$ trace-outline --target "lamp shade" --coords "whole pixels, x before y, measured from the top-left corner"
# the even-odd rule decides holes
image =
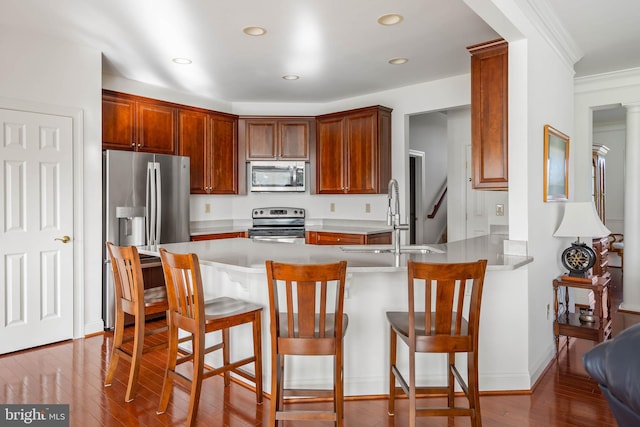
[[[583,236],[586,237],[600,237],[608,235],[611,233],[601,221],[594,206],[593,202],[571,202],[565,204],[565,211],[560,225],[553,236],[556,237],[577,237],[578,239]]]

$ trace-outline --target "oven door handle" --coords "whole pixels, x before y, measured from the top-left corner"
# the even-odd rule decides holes
[[[286,236],[254,236],[250,238],[257,241],[271,242],[275,242],[294,243],[297,241],[304,241],[304,237]]]

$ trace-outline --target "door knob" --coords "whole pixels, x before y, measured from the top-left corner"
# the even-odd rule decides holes
[[[69,236],[65,235],[61,238],[56,238],[53,240],[59,240],[63,242],[61,243],[67,243],[72,239]]]

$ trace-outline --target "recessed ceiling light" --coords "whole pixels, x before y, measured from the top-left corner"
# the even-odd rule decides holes
[[[258,26],[251,26],[243,28],[243,32],[248,35],[253,36],[261,36],[265,34],[267,30],[263,28]]]
[[[285,80],[298,80],[299,78],[299,76],[297,75],[284,75],[282,78]]]
[[[380,16],[377,21],[380,25],[389,26],[398,24],[403,21],[403,16],[398,14],[385,14],[387,15]]]
[[[191,62],[193,61],[187,58],[173,58],[172,61],[177,64],[185,65],[193,63]]]
[[[397,65],[404,64],[408,62],[408,59],[403,57],[395,57],[397,58],[393,58],[388,61],[390,64]]]

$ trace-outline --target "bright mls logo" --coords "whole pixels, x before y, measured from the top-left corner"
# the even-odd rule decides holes
[[[70,425],[69,420],[69,404],[58,404],[46,405],[42,404],[36,405],[0,404],[0,427],[19,426],[26,426],[67,427]]]

